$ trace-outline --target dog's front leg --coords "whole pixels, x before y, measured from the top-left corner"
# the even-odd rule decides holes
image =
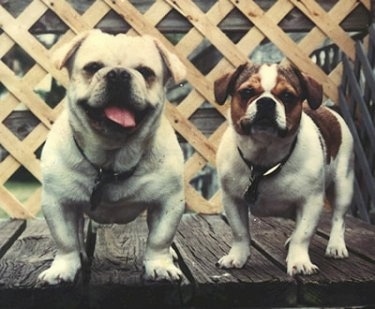
[[[52,285],[62,282],[70,282],[74,281],[76,275],[81,266],[81,253],[84,259],[86,258],[85,253],[82,247],[83,241],[83,217],[82,212],[72,205],[68,205],[60,204],[52,198],[44,198],[43,204],[43,212],[51,232],[52,236],[56,243],[57,251],[55,258],[50,267],[39,275],[39,280]]]
[[[301,207],[297,209],[296,226],[294,231],[288,242],[289,246],[287,258],[287,273],[292,276],[298,274],[307,274],[305,275],[313,274],[318,272],[318,267],[311,262],[308,251],[311,238],[315,232],[318,223],[319,217],[323,207],[323,196],[320,195],[309,198]]]
[[[230,250],[228,254],[222,257],[217,263],[218,266],[222,268],[242,268],[247,261],[250,255],[250,244],[249,221],[249,212],[247,204],[241,199],[236,200],[232,197],[227,194],[228,193],[223,192],[223,203],[227,218],[228,218],[229,224],[232,230],[233,238],[233,242]]]
[[[180,280],[182,276],[182,272],[174,264],[173,260],[177,256],[171,247],[172,241],[184,211],[184,198],[182,193],[172,195],[163,205],[154,205],[149,208],[147,214],[147,220],[149,231],[144,261],[145,272],[144,277],[147,280]]]

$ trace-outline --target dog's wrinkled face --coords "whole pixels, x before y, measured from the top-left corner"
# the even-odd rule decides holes
[[[168,52],[158,45],[154,38],[148,37],[133,37],[121,34],[114,36],[95,30],[80,36],[61,52],[58,59],[60,67],[64,66],[68,67],[71,81],[68,93],[70,109],[82,125],[87,126],[96,133],[110,137],[114,134],[128,135],[133,133],[141,127],[144,119],[151,113],[158,113],[162,108],[164,100],[164,85],[169,73],[176,73],[176,70],[166,65],[173,65],[174,59],[169,59]]]
[[[231,108],[231,121],[237,133],[241,135],[249,135],[254,138],[275,137],[284,137],[289,136],[295,133],[299,125],[302,111],[302,102],[306,99],[312,108],[315,109],[319,106],[322,100],[322,90],[320,85],[312,79],[304,75],[295,68],[290,66],[279,66],[275,64],[254,65],[246,64],[237,68],[235,72],[225,75],[215,82],[215,92],[216,100],[220,103],[224,103],[228,95],[232,95]]]

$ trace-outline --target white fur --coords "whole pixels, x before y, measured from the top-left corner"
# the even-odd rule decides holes
[[[170,247],[180,219],[184,211],[183,172],[183,155],[172,127],[163,114],[165,97],[164,88],[165,71],[170,70],[173,76],[182,76],[184,72],[172,72],[184,66],[176,63],[179,59],[170,56],[165,48],[161,53],[160,44],[149,37],[140,38],[121,35],[113,36],[94,31],[78,37],[70,46],[64,48],[58,65],[63,66],[68,57],[75,53],[68,96],[68,107],[58,119],[49,134],[41,157],[43,178],[42,208],[52,235],[57,244],[58,252],[50,268],[40,274],[39,279],[49,284],[56,284],[62,281],[73,281],[77,272],[81,267],[80,255],[85,259],[83,227],[83,219],[84,213],[99,223],[127,223],[146,210],[149,233],[144,260],[145,278],[155,280],[175,280],[181,277],[183,273],[173,264],[173,251]],[[85,98],[90,106],[98,106],[109,103],[105,101],[105,74],[113,67],[126,69],[131,75],[132,105],[140,107],[154,106],[138,125],[135,132],[129,133],[123,130],[113,130],[101,124],[94,124],[102,130],[100,134],[92,128],[83,110],[77,107],[77,101]],[[79,140],[85,154],[93,164],[120,172],[127,170],[133,166],[137,166],[134,175],[128,179],[106,185],[102,201],[94,211],[89,202],[97,172],[82,155],[75,144],[73,136]],[[105,67],[90,79],[82,72],[83,67],[92,61],[104,61]],[[147,66],[155,72],[155,81],[147,86],[136,68],[140,65]],[[163,68],[162,57],[168,60],[168,68]]]
[[[273,89],[276,84],[278,74],[277,71],[277,66],[276,64],[266,65],[268,64],[264,64],[260,67],[259,72],[262,88],[263,88],[265,93],[268,93]]]

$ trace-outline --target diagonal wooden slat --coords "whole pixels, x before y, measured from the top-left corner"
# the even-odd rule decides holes
[[[0,122],[1,122],[6,118],[9,116],[9,115],[19,103],[19,102],[16,97],[11,94],[9,94],[7,95],[2,100],[2,106],[0,110]]]
[[[211,203],[202,197],[191,185],[187,184],[185,184],[185,190],[186,202],[189,206],[189,210],[204,214],[213,214],[218,213],[221,211],[221,207],[216,207],[218,206],[212,203]]]
[[[46,127],[50,127],[54,119],[50,119],[50,108],[42,101],[38,95],[33,92],[22,80],[15,76],[13,72],[0,61],[0,73],[2,77],[2,82],[7,88],[11,92],[16,96],[17,96],[20,101],[25,103],[41,121]]]
[[[12,218],[26,218],[24,219],[34,218],[34,215],[21,203],[3,186],[0,185],[0,200],[2,209]]]
[[[40,187],[34,191],[24,204],[24,206],[32,216],[37,216],[41,209],[40,208],[40,204],[42,192],[42,188]]]
[[[306,54],[310,54],[314,50],[315,46],[321,46],[326,38],[326,37],[322,31],[318,27],[314,27],[298,44],[301,48]],[[340,1],[335,4],[328,13],[329,18],[336,21],[338,23],[342,22],[352,11],[355,7],[356,8],[359,4],[357,0],[350,0],[346,1]],[[341,81],[342,71],[342,65],[340,62],[338,65],[328,76],[334,83],[338,85]],[[336,98],[331,98],[332,101],[337,102]]]
[[[215,146],[211,144],[201,132],[185,118],[181,114],[172,104],[166,104],[166,114],[173,127],[185,137],[190,144],[192,146],[201,154],[212,164],[215,165],[215,161],[216,151]]]
[[[20,141],[17,147],[24,148],[26,152],[30,153],[34,153],[44,142],[48,133],[48,131],[44,125],[40,124],[22,141],[22,147]],[[0,170],[2,171],[0,174],[0,183],[4,183],[8,181],[8,180],[20,166],[23,162],[23,160],[21,161],[16,160],[11,154],[0,163]],[[25,159],[29,159],[27,156]]]
[[[229,38],[212,23],[204,13],[191,1],[184,1],[166,0],[170,5],[178,11],[195,26],[196,29],[213,44],[216,48],[222,52],[225,57],[230,60],[235,67],[243,63],[248,59],[246,55],[241,53],[235,46]]]
[[[59,13],[59,17],[68,25],[70,29],[76,33],[77,33],[90,29],[89,25],[85,23],[83,19],[79,18],[81,16],[65,1],[59,1],[47,0],[49,1],[42,0],[43,3],[48,7],[54,11]]]
[[[13,18],[4,8],[0,7],[0,19],[3,22],[2,29],[18,44],[37,62],[48,72],[58,79],[62,73],[52,64],[50,60],[49,53],[42,44],[37,41],[27,30],[17,23],[16,19]]]
[[[42,4],[38,1],[33,1],[17,18],[17,24],[21,24],[24,28],[28,29],[45,13],[47,8]],[[5,33],[0,36],[0,58],[12,47],[15,45],[15,42]]]
[[[319,27],[314,26],[309,33],[304,36],[298,44],[298,45],[306,54],[310,54],[318,46],[323,45],[324,41],[328,37],[321,31]],[[359,4],[357,0],[350,0],[346,1],[338,1],[331,9],[328,13],[328,18],[334,20],[338,23],[341,23]],[[275,6],[279,3],[277,2],[274,6]],[[289,0],[288,1],[289,5],[290,4]]]
[[[34,153],[30,152],[29,150],[22,146],[22,142],[21,142],[2,124],[0,124],[0,144],[4,146],[14,158],[23,163],[24,166],[32,173],[34,177],[41,181],[41,174],[40,170],[39,161],[36,157]]]
[[[190,181],[204,165],[208,162],[207,159],[200,154],[199,153],[195,153],[186,161],[185,166],[185,180]],[[225,121],[209,138],[210,143],[214,145],[218,145],[223,133],[224,133],[228,125]]]
[[[32,1],[22,12],[17,18],[17,23],[26,29],[31,28],[32,25],[41,18],[43,14],[45,14],[47,10],[47,7],[40,1]]]
[[[355,57],[355,49],[354,42],[348,34],[338,25],[337,21],[329,17],[329,16],[315,1],[297,0],[289,0],[298,8],[319,27],[319,29],[323,32],[333,41],[353,60]]]

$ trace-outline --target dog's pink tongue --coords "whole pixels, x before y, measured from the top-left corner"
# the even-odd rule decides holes
[[[104,111],[107,118],[116,123],[126,128],[131,128],[136,126],[136,124],[135,117],[133,112],[123,108],[115,107],[109,107],[104,110]]]

